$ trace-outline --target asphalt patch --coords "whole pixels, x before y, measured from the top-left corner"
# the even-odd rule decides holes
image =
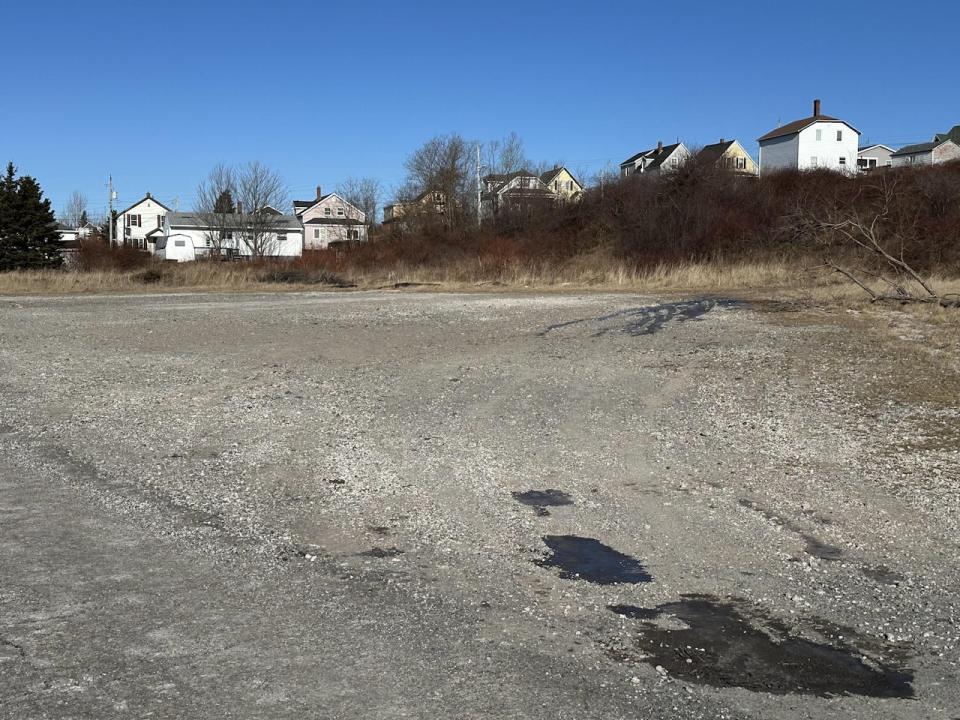
[[[545,490],[531,490],[523,492],[512,492],[513,498],[520,503],[526,505],[533,507],[536,515],[541,516],[547,516],[550,514],[546,507],[572,505],[573,501],[570,495],[563,491],[552,489]]]
[[[559,576],[564,579],[581,579],[592,583],[604,585],[625,583],[634,584],[650,582],[653,578],[639,561],[608,546],[595,539],[569,535],[549,535],[543,537],[543,541],[553,553],[534,562],[541,567],[554,567],[559,569]]]
[[[642,622],[632,648],[612,650],[610,655],[620,660],[638,660],[664,669],[667,674],[690,682],[718,687],[732,686],[775,694],[804,694],[821,696],[852,695],[891,698],[913,698],[913,673],[906,669],[892,667],[874,658],[868,658],[857,645],[861,641],[846,628],[842,644],[820,643],[793,635],[783,622],[757,611],[752,605],[745,609],[737,601],[723,602],[709,595],[690,595],[677,602],[663,604],[652,610],[619,605],[608,606],[611,611]]]

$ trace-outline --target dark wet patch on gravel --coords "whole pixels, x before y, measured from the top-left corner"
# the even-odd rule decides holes
[[[844,554],[842,549],[832,545],[825,543],[810,535],[804,534],[802,536],[806,544],[805,548],[805,552],[810,555],[819,559],[827,561],[837,561],[842,559]]]
[[[663,604],[651,610],[629,606],[609,606],[610,610],[643,623],[631,647],[610,649],[607,654],[619,661],[642,661],[686,681],[717,687],[733,686],[771,694],[850,695],[896,698],[913,698],[913,673],[906,669],[894,668],[865,656],[857,646],[858,638],[847,630],[844,644],[820,643],[793,635],[784,623],[739,601],[721,602],[713,596],[690,595],[677,602]]]
[[[617,551],[595,539],[569,535],[557,536],[548,534],[542,540],[553,553],[534,562],[541,567],[555,567],[560,570],[559,576],[564,579],[581,579],[592,583],[604,585],[621,583],[632,584],[650,582],[653,578],[635,558]]]
[[[398,556],[404,553],[404,551],[395,547],[385,548],[375,547],[361,553],[360,556],[378,558],[390,558]]]
[[[719,301],[703,299],[697,300],[668,303],[651,306],[629,308],[594,318],[585,318],[553,324],[545,328],[539,335],[545,336],[556,330],[587,323],[601,325],[592,335],[598,337],[613,332],[621,332],[634,337],[652,334],[663,329],[668,323],[695,320],[709,312],[717,306],[734,306],[736,302],[727,300]]]
[[[896,585],[906,580],[905,576],[882,565],[876,566],[868,566],[860,568],[861,574],[870,579],[882,584],[891,585]]]
[[[547,516],[550,514],[546,507],[572,505],[573,501],[570,495],[563,491],[552,489],[544,490],[531,490],[523,492],[512,492],[512,497],[519,503],[533,507],[536,515],[541,516]]]

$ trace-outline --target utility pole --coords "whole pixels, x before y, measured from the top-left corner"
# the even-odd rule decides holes
[[[114,244],[114,216],[113,203],[116,197],[112,180],[112,173],[109,177],[108,187],[109,199],[108,203],[109,243],[112,248]]]
[[[481,196],[482,192],[481,177],[481,150],[479,142],[476,147],[476,183],[477,205],[477,222],[478,228],[482,226],[481,205]]]

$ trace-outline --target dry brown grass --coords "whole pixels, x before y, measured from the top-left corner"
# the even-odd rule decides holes
[[[563,263],[514,263],[505,267],[485,265],[482,261],[473,260],[433,267],[406,268],[398,266],[383,272],[357,271],[347,277],[362,289],[391,287],[397,284],[421,284],[441,290],[588,290],[726,295],[771,300],[803,300],[837,304],[866,303],[864,292],[835,274],[784,259],[749,262],[690,262],[639,269],[614,261],[599,262],[595,257],[577,257]],[[247,263],[202,263],[169,264],[129,271],[19,271],[0,274],[0,294],[14,295],[160,292],[184,290],[238,292],[318,289],[317,282],[263,282],[264,269]],[[930,281],[941,292],[960,292],[960,279],[931,276]],[[949,318],[957,315],[956,311],[926,308],[931,316]]]

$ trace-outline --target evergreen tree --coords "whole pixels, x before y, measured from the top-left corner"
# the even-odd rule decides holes
[[[29,176],[16,177],[16,169],[11,161],[7,167],[5,175],[0,183],[0,271],[27,268],[57,267],[63,262],[55,218],[48,199],[44,199],[42,191],[35,179]]]
[[[83,228],[89,223],[89,219],[86,210],[83,210],[80,217],[80,221],[78,227]]]
[[[214,212],[220,214],[232,214],[236,212],[235,206],[230,189],[224,189],[218,196],[214,205]]]

